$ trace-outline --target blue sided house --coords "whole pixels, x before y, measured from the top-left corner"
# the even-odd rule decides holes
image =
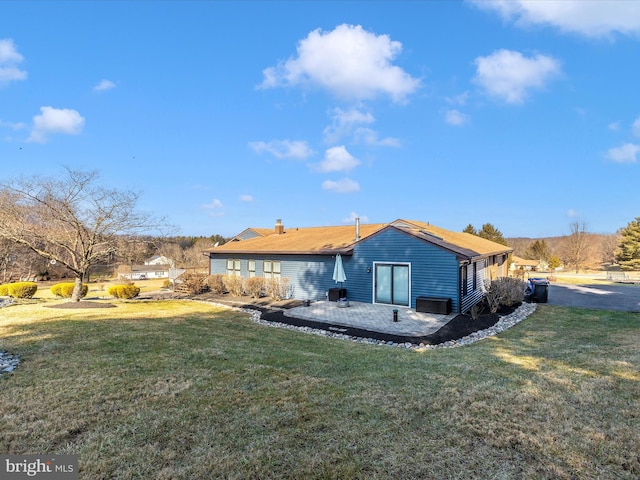
[[[225,244],[208,250],[211,274],[237,275],[246,278],[257,276],[267,278],[288,279],[291,297],[300,300],[335,300],[344,296],[352,301],[403,306],[420,311],[439,313],[464,313],[481,300],[485,282],[508,274],[507,258],[512,248],[467,233],[450,231],[419,221],[399,220],[386,224],[361,224],[357,219],[355,225],[320,227],[286,228],[279,219],[273,229],[249,228]],[[333,278],[335,265],[338,254],[341,258],[346,280],[339,285]]]

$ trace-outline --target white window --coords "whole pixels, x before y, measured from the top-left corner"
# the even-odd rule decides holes
[[[263,274],[264,278],[281,278],[281,261],[264,260],[263,265]]]
[[[227,259],[227,275],[231,276],[233,275],[240,276],[241,274],[241,261],[238,259]]]
[[[256,275],[256,261],[251,259],[247,261],[248,265],[248,274],[249,278],[255,277]]]

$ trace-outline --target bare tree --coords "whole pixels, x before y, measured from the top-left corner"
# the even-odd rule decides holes
[[[38,176],[10,181],[0,185],[0,237],[24,246],[50,262],[64,265],[75,277],[75,286],[72,297],[72,301],[80,301],[82,286],[91,266],[103,260],[116,252],[120,240],[162,226],[160,222],[154,220],[148,215],[136,211],[138,196],[135,192],[109,189],[97,184],[98,174],[94,171],[82,171],[65,168],[65,174],[59,179],[44,178]]]
[[[165,256],[173,261],[175,265],[184,268],[192,268],[196,267],[205,268],[208,266],[208,256],[203,253],[205,249],[213,247],[214,244],[210,238],[196,238],[191,246],[181,246],[178,241],[166,241],[159,246],[157,250],[157,254]]]
[[[570,224],[570,235],[565,238],[563,249],[563,260],[566,265],[574,266],[576,274],[578,273],[580,268],[587,260],[590,254],[590,237],[586,230],[586,223],[579,221],[575,221]]]

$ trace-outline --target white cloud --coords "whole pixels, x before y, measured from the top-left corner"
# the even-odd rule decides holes
[[[105,79],[103,79],[97,84],[93,87],[93,90],[97,92],[107,91],[116,87],[115,83],[109,80]]]
[[[552,57],[538,54],[530,58],[524,57],[520,52],[502,49],[484,57],[476,57],[475,62],[477,69],[474,81],[479,85],[490,95],[512,104],[522,104],[530,90],[543,88],[547,82],[561,73],[560,62]]]
[[[365,223],[369,221],[368,217],[367,216],[359,215],[352,211],[349,215],[348,217],[342,219],[343,224],[354,224],[355,220],[359,218],[361,223]]]
[[[348,110],[343,110],[340,108],[334,108],[332,116],[332,124],[324,129],[323,133],[326,142],[330,143],[334,143],[346,136],[351,135],[353,131],[358,125],[367,124],[371,124],[375,122],[375,118],[371,113],[362,111],[356,108],[352,108]]]
[[[635,137],[640,137],[640,117],[639,117],[633,122],[632,127],[632,131]]]
[[[579,216],[579,212],[573,209],[569,209],[567,212],[567,216],[572,218],[577,217]]]
[[[13,130],[16,131],[25,128],[26,126],[24,123],[20,122],[10,122],[2,121],[0,118],[0,127],[8,128]]]
[[[469,96],[469,91],[462,92],[463,93],[453,97],[446,97],[445,99],[449,104],[464,106],[468,100]]]
[[[269,142],[250,142],[251,148],[257,153],[267,152],[280,159],[288,158],[295,159],[306,159],[315,153],[305,141],[274,140]]]
[[[12,39],[0,39],[0,86],[5,85],[12,81],[23,80],[27,78],[27,72],[19,69],[18,65],[23,61],[23,56],[17,52]]]
[[[635,1],[558,0],[554,1],[505,0],[470,0],[479,8],[496,11],[507,21],[512,21],[519,26],[525,26],[539,24],[551,26],[565,32],[571,32],[590,37],[597,37],[608,36],[616,32],[621,34],[636,35],[640,34],[640,3]]]
[[[344,178],[338,181],[326,180],[322,185],[322,189],[325,190],[332,191],[336,193],[349,193],[356,192],[360,190],[359,184],[355,181],[348,178]]]
[[[254,197],[252,195],[244,194],[239,196],[240,201],[249,203],[254,201]]]
[[[398,147],[402,145],[399,139],[392,137],[388,137],[380,138],[378,132],[368,128],[362,127],[356,129],[353,134],[354,140],[358,143],[362,143],[371,146],[375,146]]]
[[[323,160],[316,166],[318,170],[323,172],[346,171],[353,169],[360,164],[360,161],[351,155],[344,146],[336,146],[326,150]]]
[[[71,109],[57,109],[50,106],[45,106],[40,108],[41,114],[33,117],[34,126],[28,141],[43,143],[47,141],[49,135],[58,133],[62,134],[75,135],[81,133],[86,120],[80,115],[78,111]]]
[[[618,131],[620,128],[620,122],[616,121],[617,122],[613,122],[608,125],[608,129],[612,131]]]
[[[334,108],[332,118],[332,125],[325,128],[323,132],[325,142],[330,143],[335,143],[347,136],[352,136],[355,142],[373,146],[391,146],[396,147],[400,145],[400,140],[390,137],[380,138],[378,132],[361,125],[369,125],[375,122],[375,118],[371,113],[355,108],[344,110],[340,108]]]
[[[609,149],[607,153],[606,157],[610,160],[617,163],[637,163],[637,156],[640,151],[640,145],[630,143],[626,143],[619,147]]]
[[[466,124],[470,121],[470,116],[459,111],[455,109],[451,109],[446,111],[445,115],[445,119],[446,123],[455,126],[462,126]]]
[[[402,44],[397,41],[392,41],[388,35],[379,35],[366,31],[360,26],[343,24],[328,32],[323,32],[320,28],[310,32],[306,38],[300,41],[297,47],[297,56],[263,71],[264,78],[261,88],[272,88],[282,86],[312,86],[322,88],[339,97],[355,99],[370,99],[382,94],[389,95],[393,101],[401,102],[420,87],[420,80],[412,77],[402,69],[392,63],[402,50]]]
[[[215,198],[211,203],[202,205],[203,208],[208,209],[218,209],[223,207],[222,203],[219,199]]]
[[[217,217],[225,215],[221,210],[223,208],[223,204],[219,199],[215,198],[211,203],[201,205],[202,208],[210,211],[208,216]]]

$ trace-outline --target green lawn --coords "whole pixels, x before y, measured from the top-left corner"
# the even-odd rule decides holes
[[[118,302],[113,309],[65,310],[46,308],[42,302],[0,309],[0,348],[20,355],[22,363],[12,376],[0,377],[0,453],[63,453],[79,455],[80,478],[196,479],[201,478],[378,478],[382,479],[451,478],[545,479],[638,478],[640,474],[640,315],[540,306],[534,315],[510,330],[467,347],[418,351],[366,345],[253,324],[246,315],[194,302]]]

